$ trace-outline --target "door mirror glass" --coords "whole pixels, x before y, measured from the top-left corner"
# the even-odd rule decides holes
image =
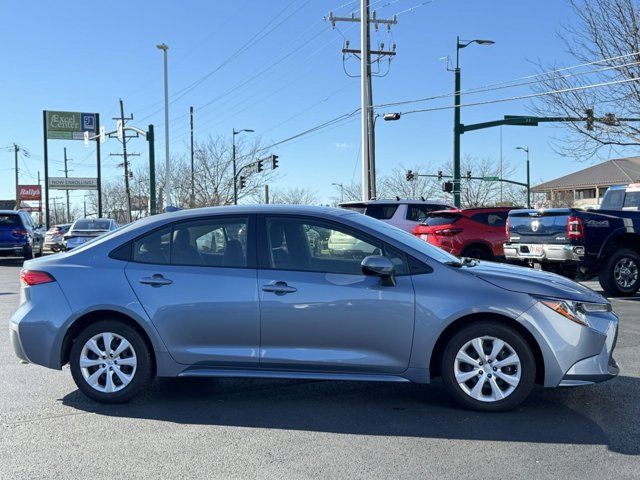
[[[364,258],[361,264],[363,274],[369,276],[376,276],[380,277],[384,285],[392,286],[395,285],[394,270],[393,263],[387,257],[376,255],[371,255]]]

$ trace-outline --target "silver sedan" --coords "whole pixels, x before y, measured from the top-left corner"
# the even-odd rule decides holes
[[[142,219],[67,253],[26,262],[21,273],[22,303],[9,322],[14,352],[22,360],[58,370],[68,362],[79,390],[98,402],[125,402],[147,386],[154,376],[247,377],[429,383],[439,375],[453,399],[465,407],[487,411],[506,410],[521,404],[536,383],[545,387],[588,385],[614,377],[619,372],[613,357],[618,321],[608,301],[596,292],[557,275],[518,267],[454,257],[390,225],[355,212],[325,208],[284,206],[244,206],[186,210]],[[333,238],[352,239],[335,249]]]

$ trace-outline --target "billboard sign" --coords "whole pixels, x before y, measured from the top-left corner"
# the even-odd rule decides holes
[[[46,111],[46,139],[52,139],[75,140],[84,140],[85,131],[95,136],[97,131],[96,126],[96,114],[92,113],[69,112],[55,111]]]
[[[20,185],[18,188],[18,194],[20,201],[41,201],[42,196],[41,195],[41,185]]]
[[[97,190],[97,178],[91,177],[49,177],[48,182],[48,187],[52,189],[67,190]]]

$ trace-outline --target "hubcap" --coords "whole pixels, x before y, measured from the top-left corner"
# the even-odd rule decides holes
[[[109,332],[104,332],[96,335],[87,341],[83,347],[80,355],[79,364],[84,379],[93,389],[105,393],[112,393],[124,389],[133,379],[136,371],[137,363],[136,353],[132,345],[123,337],[117,334]]]
[[[626,257],[619,260],[614,267],[614,277],[617,284],[623,288],[631,288],[635,284],[638,279],[639,271],[637,263],[633,259]]]
[[[493,402],[501,400],[509,396],[516,388],[520,382],[521,368],[521,362],[515,351],[509,344],[498,338],[489,336],[485,336],[472,339],[464,344],[457,354],[454,364],[454,375],[461,389],[468,395],[477,400],[485,402]]]

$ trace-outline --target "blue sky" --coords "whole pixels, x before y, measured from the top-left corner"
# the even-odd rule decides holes
[[[170,107],[172,153],[187,153],[188,107],[196,107],[196,138],[230,134],[232,128],[253,128],[265,143],[274,142],[359,107],[359,82],[344,75],[340,51],[345,36],[354,48],[359,45],[358,27],[347,23],[334,30],[321,17],[349,0],[241,0],[183,1],[151,0],[132,2],[1,2],[0,17],[7,19],[0,30],[0,106],[0,148],[16,142],[28,148],[32,158],[21,159],[21,183],[33,183],[37,170],[42,171],[42,109],[96,112],[114,129],[119,97],[124,99],[127,112],[135,114],[137,125],[155,124],[159,135],[157,161],[163,163],[162,55],[154,46],[162,42],[169,44],[170,93],[177,92],[218,67],[275,15],[288,6],[281,18],[290,17],[261,41],[233,59]],[[373,41],[396,42],[398,54],[387,77],[374,79],[375,104],[448,93],[453,90],[453,78],[440,58],[455,52],[455,38],[490,38],[497,43],[487,48],[474,45],[462,51],[463,89],[514,79],[535,72],[534,60],[542,59],[546,64],[569,65],[577,63],[565,54],[555,32],[574,18],[563,0],[514,1],[510,0],[438,0],[400,15],[391,36],[382,30]],[[336,194],[332,182],[348,183],[359,177],[358,152],[361,125],[357,119],[277,147],[273,153],[280,155],[281,176],[274,187],[307,186],[317,190],[324,202]],[[377,124],[377,166],[382,174],[399,165],[442,164],[451,160],[452,110],[406,116],[397,122]],[[533,180],[549,179],[586,166],[558,156],[551,147],[552,137],[563,134],[559,127],[549,125],[536,128],[504,127],[503,134],[504,159],[517,166],[517,175],[524,181],[524,154],[513,149],[520,144],[530,146]],[[72,176],[95,176],[94,158],[81,142],[50,141],[51,176],[59,172],[63,146],[68,146]],[[464,134],[462,141],[463,154],[499,159],[499,128]],[[528,114],[527,102],[512,102],[464,109],[463,123],[493,120],[505,114]],[[0,149],[0,198],[12,198],[14,189],[12,152]],[[120,176],[117,158],[107,154],[121,151],[118,141],[110,140],[103,149],[104,178],[108,180]],[[378,17],[387,17],[420,4],[422,0],[377,0]],[[524,88],[467,96],[469,102],[531,92]],[[146,162],[146,146],[143,140],[130,142],[130,149],[145,153],[132,162]],[[451,97],[438,101],[406,107],[449,105]],[[359,66],[352,60],[346,67],[356,74]],[[83,192],[75,192],[74,199],[82,199]],[[348,14],[348,6],[335,13]]]

